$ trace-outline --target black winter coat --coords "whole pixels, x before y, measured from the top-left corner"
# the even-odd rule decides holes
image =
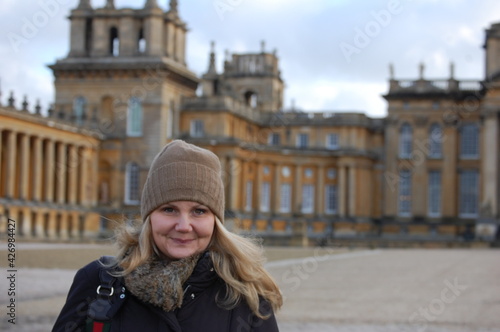
[[[275,317],[270,306],[262,300],[260,307],[261,312],[271,314],[270,318],[263,320],[256,317],[244,301],[231,310],[222,309],[216,303],[216,297],[224,296],[225,284],[215,272],[209,255],[205,255],[197,264],[192,274],[184,285],[185,292],[182,307],[173,311],[166,312],[162,309],[143,302],[126,290],[122,294],[118,291],[114,296],[114,301],[123,303],[113,317],[111,325],[111,332],[160,332],[277,332],[278,328]],[[97,260],[78,270],[71,287],[65,304],[51,332],[85,332],[88,306],[96,297],[96,290],[100,284],[99,273],[104,268]],[[120,294],[124,299],[119,298]]]

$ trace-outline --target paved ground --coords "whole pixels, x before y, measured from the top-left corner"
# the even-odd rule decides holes
[[[366,251],[281,249],[273,248],[268,250],[268,268],[278,281],[286,298],[284,307],[278,316],[281,331],[335,332],[419,332],[424,331],[447,332],[487,332],[500,331],[500,250],[376,250]],[[22,250],[18,251],[18,271],[16,277],[17,325],[8,324],[6,313],[8,280],[7,275],[5,243],[0,243],[0,266],[4,272],[0,282],[0,302],[1,308],[0,331],[42,332],[50,330],[54,320],[62,305],[76,269],[98,255],[113,252],[109,246],[21,244]]]

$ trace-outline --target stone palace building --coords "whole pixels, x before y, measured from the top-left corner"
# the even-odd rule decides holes
[[[8,217],[17,221],[19,237],[45,239],[90,238],[105,234],[117,224],[138,216],[141,190],[153,157],[170,140],[178,138],[210,149],[220,157],[225,183],[227,224],[238,232],[253,234],[275,244],[323,244],[338,240],[379,238],[403,240],[436,241],[494,240],[500,222],[499,125],[500,101],[500,24],[494,24],[486,32],[485,44],[486,70],[483,80],[457,81],[451,65],[450,77],[442,80],[426,80],[423,75],[413,80],[399,80],[391,73],[387,95],[388,113],[382,120],[359,113],[314,113],[283,109],[284,83],[276,54],[265,49],[255,53],[226,55],[223,70],[217,70],[214,46],[209,58],[207,72],[199,78],[186,66],[186,24],[179,16],[177,1],[171,1],[167,13],[159,7],[156,0],[147,0],[142,9],[116,8],[112,0],[102,8],[93,8],[89,0],[80,0],[78,7],[71,11],[70,51],[67,56],[51,65],[55,80],[55,101],[49,112],[42,112],[39,105],[31,107],[25,97],[19,108],[13,94],[0,107],[0,211],[3,234]]]

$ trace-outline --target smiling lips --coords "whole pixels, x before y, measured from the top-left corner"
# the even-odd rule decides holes
[[[193,239],[186,239],[172,238],[173,241],[177,243],[182,245],[183,244],[188,244],[195,240]]]

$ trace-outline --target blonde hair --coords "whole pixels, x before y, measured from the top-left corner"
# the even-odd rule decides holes
[[[264,319],[270,317],[259,311],[261,298],[268,302],[275,313],[282,306],[283,302],[282,296],[278,286],[272,277],[264,268],[264,259],[263,249],[252,240],[230,232],[224,226],[219,218],[215,217],[214,232],[208,248],[214,265],[214,269],[226,285],[226,297],[217,299],[219,306],[229,310],[235,307],[243,300],[247,303],[252,312],[259,318]],[[117,276],[125,276],[150,259],[153,255],[160,256],[159,251],[152,238],[151,225],[149,215],[144,222],[137,222],[132,225],[125,225],[117,229],[116,236],[116,243],[118,248],[116,265],[121,267],[122,271],[116,273]]]

